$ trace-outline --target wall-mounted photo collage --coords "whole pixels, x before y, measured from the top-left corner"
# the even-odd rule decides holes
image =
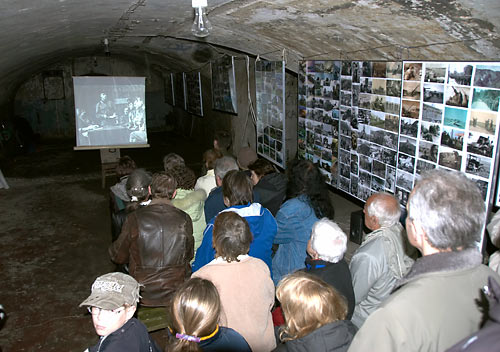
[[[257,153],[283,168],[286,168],[285,147],[285,64],[283,61],[275,61],[257,60],[255,64],[256,97],[257,123]]]
[[[306,159],[318,164],[328,183],[338,188],[339,177],[338,160],[339,140],[340,88],[340,81],[341,61],[317,61],[299,61],[298,104],[299,117],[298,126],[298,149],[299,157]]]
[[[421,62],[327,61],[304,61],[299,63],[299,119],[298,138],[299,156],[318,163],[325,173],[330,172],[330,184],[364,201],[374,192],[385,191],[396,194],[404,206],[415,182],[423,171],[437,167],[461,171],[474,180],[482,191],[485,200],[489,202],[497,147],[500,92],[500,63],[476,62]],[[500,193],[495,199],[500,206]]]
[[[397,160],[402,62],[342,61],[340,101],[340,110],[339,177],[339,189],[352,195],[364,201],[374,192],[386,191],[394,193],[395,187],[396,170]]]
[[[446,62],[422,62],[404,61],[403,66],[403,81],[400,135],[396,186],[396,192],[404,206],[415,181],[423,171],[439,167],[463,172],[476,183],[481,190],[485,201],[489,201],[498,135],[498,116],[500,96],[500,63]]]

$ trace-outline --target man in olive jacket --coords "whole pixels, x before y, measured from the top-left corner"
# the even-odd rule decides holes
[[[481,193],[473,181],[468,179],[461,173],[443,170],[432,170],[422,176],[410,195],[407,208],[406,228],[409,242],[423,254],[415,263],[408,274],[396,285],[396,289],[386,301],[374,312],[367,319],[355,337],[348,352],[364,351],[443,351],[465,337],[478,330],[482,317],[482,309],[478,306],[481,296],[481,288],[487,284],[489,276],[500,279],[496,273],[482,263],[482,257],[478,247],[485,219],[485,206]]]
[[[194,249],[194,242],[192,220],[188,214],[172,205],[170,200],[175,196],[177,184],[173,176],[167,173],[153,175],[151,187],[152,200],[149,205],[139,208],[128,215],[119,238],[109,247],[109,253],[112,261],[118,264],[129,264],[129,272],[142,286],[140,303],[145,306],[167,306],[173,293],[191,274],[190,261],[193,257]]]

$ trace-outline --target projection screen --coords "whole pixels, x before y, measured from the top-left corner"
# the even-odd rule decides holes
[[[95,77],[87,76],[85,77],[73,77],[75,104],[76,149],[124,148],[129,147],[148,147],[146,124],[145,95],[145,77]]]

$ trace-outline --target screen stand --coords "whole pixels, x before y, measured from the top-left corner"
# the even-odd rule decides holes
[[[109,176],[116,176],[116,168],[118,164],[120,157],[120,148],[115,148],[113,149],[100,149],[101,162],[102,176],[102,188],[105,189],[106,177]]]

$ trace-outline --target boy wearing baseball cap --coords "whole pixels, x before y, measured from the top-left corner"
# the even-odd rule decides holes
[[[91,314],[95,330],[100,337],[99,343],[89,348],[84,352],[124,352],[128,351],[149,352],[160,352],[161,350],[151,338],[146,328],[140,321],[133,317],[140,297],[139,295],[140,285],[133,277],[122,273],[114,272],[98,277],[92,285],[91,294],[80,306],[86,306]]]

